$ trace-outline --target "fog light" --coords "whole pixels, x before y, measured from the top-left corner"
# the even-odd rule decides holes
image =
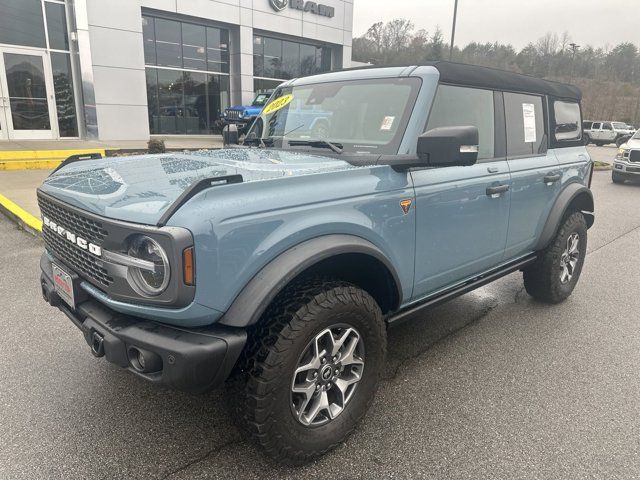
[[[129,362],[132,368],[141,373],[151,373],[159,371],[162,369],[162,360],[160,356],[155,353],[135,347],[129,347],[128,352]]]

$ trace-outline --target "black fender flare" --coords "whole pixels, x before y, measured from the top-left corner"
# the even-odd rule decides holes
[[[567,210],[573,201],[579,201],[579,208],[585,215],[588,229],[594,224],[594,204],[593,195],[590,189],[583,185],[578,183],[571,183],[565,187],[556,200],[547,219],[535,248],[536,251],[544,249],[554,237]]]
[[[402,291],[398,275],[392,263],[380,249],[370,242],[360,237],[343,234],[332,234],[318,237],[301,243],[285,251],[272,260],[257,273],[245,286],[232,303],[218,323],[229,326],[238,327],[246,327],[256,323],[279,292],[289,284],[293,279],[306,270],[321,261],[337,255],[357,253],[368,255],[381,262],[392,275],[397,289],[398,299],[398,305],[402,300]]]

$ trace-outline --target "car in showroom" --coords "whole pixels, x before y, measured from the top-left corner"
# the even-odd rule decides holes
[[[640,180],[640,131],[638,131],[622,145],[621,145],[614,160],[612,170],[612,181],[615,183],[623,183],[628,180]]]
[[[219,150],[83,160],[72,156],[50,175],[37,191],[44,224],[40,284],[44,301],[63,312],[81,332],[91,352],[149,382],[198,394],[227,383],[233,417],[269,457],[290,465],[311,461],[339,445],[356,427],[371,405],[385,367],[387,329],[438,305],[517,271],[527,292],[541,303],[558,304],[569,297],[578,283],[587,251],[587,232],[594,222],[594,202],[590,187],[594,165],[582,140],[581,91],[575,86],[484,67],[436,61],[425,65],[355,69],[289,80],[277,88],[252,125],[243,143]]]

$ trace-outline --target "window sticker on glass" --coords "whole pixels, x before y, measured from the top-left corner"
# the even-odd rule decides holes
[[[264,109],[262,113],[265,115],[267,115],[283,108],[289,104],[294,99],[293,95],[289,94],[278,98],[273,101],[267,105]]]
[[[385,116],[382,121],[380,128],[381,131],[390,131],[392,127],[395,120],[395,116]]]
[[[532,143],[536,142],[536,128],[535,109],[534,104],[524,103],[522,105],[523,114],[524,134],[524,143]]]

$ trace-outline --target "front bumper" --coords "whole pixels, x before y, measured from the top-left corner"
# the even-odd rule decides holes
[[[621,175],[627,176],[631,178],[640,178],[640,162],[630,162],[618,160],[614,160],[613,167],[613,171]]]
[[[246,342],[246,330],[215,325],[189,329],[176,327],[117,313],[91,298],[85,298],[73,309],[67,306],[55,292],[52,279],[44,271],[41,275],[42,296],[49,304],[58,308],[81,330],[94,356],[105,357],[108,361],[128,370],[146,380],[180,390],[198,393],[220,386],[229,375]],[[145,357],[144,367],[139,360],[141,354]]]

